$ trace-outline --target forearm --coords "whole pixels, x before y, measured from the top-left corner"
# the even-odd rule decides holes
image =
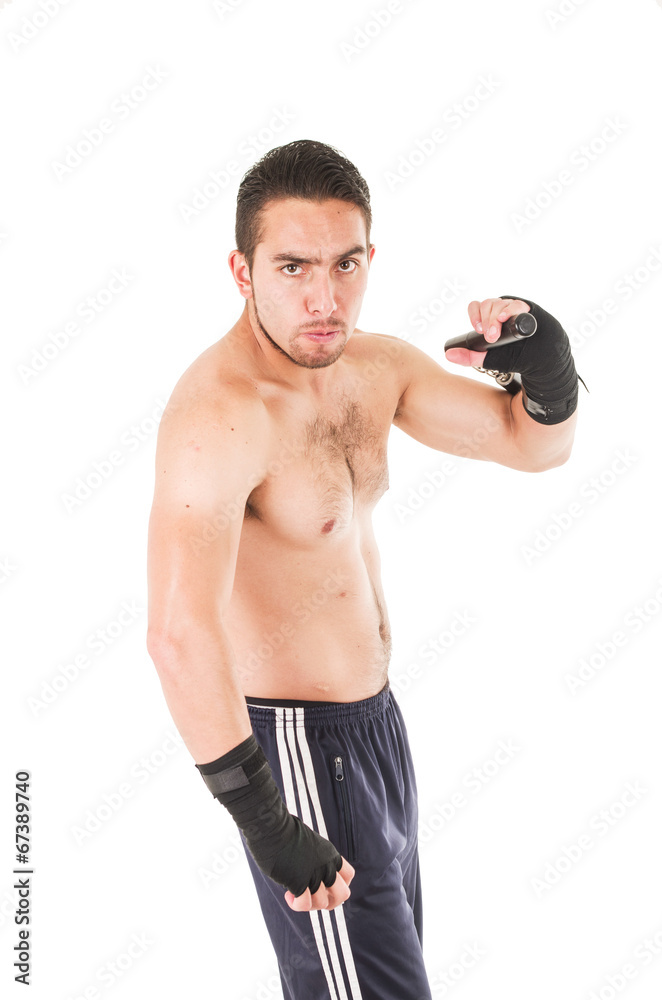
[[[177,640],[152,638],[149,645],[149,651],[158,673],[165,699],[174,722],[196,764],[203,764],[217,759],[251,735],[252,729],[244,695],[239,682],[235,656],[225,630],[220,625],[207,628],[192,624]]]
[[[534,420],[523,406],[522,391],[510,397],[511,421],[512,434],[519,452],[531,462],[531,471],[542,471],[563,464],[569,457],[574,439],[577,417],[577,410],[561,423],[547,425]]]
[[[334,886],[344,861],[335,846],[289,811],[274,778],[267,758],[253,732],[244,695],[239,685],[235,658],[225,630],[218,625],[204,629],[197,624],[181,630],[177,640],[148,637],[148,647],[157,670],[171,715],[207,786],[236,822],[257,865],[268,877],[291,892],[294,899],[309,890],[311,899],[323,882],[326,889]],[[341,902],[349,896],[349,891],[341,886]]]

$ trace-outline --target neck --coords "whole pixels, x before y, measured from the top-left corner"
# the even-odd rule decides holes
[[[243,313],[233,331],[240,339],[243,347],[247,350],[257,374],[275,381],[303,394],[322,399],[335,389],[347,363],[342,355],[332,364],[320,368],[308,367],[296,362],[279,345],[275,345],[262,329],[255,316],[249,308],[247,300]]]

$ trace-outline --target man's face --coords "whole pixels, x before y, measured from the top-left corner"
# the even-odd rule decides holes
[[[333,364],[340,356],[356,325],[367,283],[369,265],[375,248],[366,246],[365,218],[358,206],[334,199],[317,202],[289,197],[268,203],[262,213],[263,239],[257,246],[251,276],[252,298],[248,303],[250,319],[266,338],[265,351],[270,350],[298,365],[309,368],[322,368]],[[311,335],[320,331],[332,334],[325,339],[315,340]]]

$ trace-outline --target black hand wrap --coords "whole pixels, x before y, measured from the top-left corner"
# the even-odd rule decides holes
[[[500,346],[498,341],[486,353],[482,368],[503,372],[515,372],[521,374],[524,407],[530,416],[539,423],[556,424],[565,420],[576,410],[578,399],[578,378],[585,385],[576,372],[568,337],[559,322],[537,304],[520,296],[501,295],[502,299],[520,300],[528,304],[538,326],[535,334],[516,343]]]
[[[266,875],[299,897],[308,887],[315,894],[322,881],[326,887],[332,886],[343,863],[342,857],[331,842],[321,836],[288,811],[275,782],[267,758],[252,733],[248,738],[217,760],[196,766],[213,795],[226,807],[243,833],[248,847],[257,864]]]

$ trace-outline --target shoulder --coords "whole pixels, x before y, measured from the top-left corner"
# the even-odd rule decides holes
[[[256,384],[234,364],[230,355],[216,344],[206,350],[188,367],[175,384],[162,415],[159,436],[178,438],[181,434],[214,435],[226,425],[257,434],[267,429],[268,414]]]
[[[381,371],[388,369],[396,381],[399,402],[412,382],[431,376],[437,379],[443,379],[445,375],[452,379],[452,375],[433,358],[417,346],[401,338],[390,335],[356,330],[352,338],[358,334],[356,354],[366,363]]]
[[[407,342],[395,336],[355,328],[350,343],[355,344],[357,348],[367,352],[373,352],[380,349],[389,346],[397,348],[400,345],[407,345]]]
[[[357,329],[353,333],[350,343],[352,347],[352,357],[361,363],[373,365],[382,370],[388,368],[397,373],[403,373],[415,359],[417,349],[401,338],[386,334],[365,331]]]
[[[403,367],[420,361],[426,358],[432,360],[429,355],[413,344],[396,336],[380,333],[363,331],[356,329],[350,342],[355,342],[357,355],[373,361],[380,357],[391,359],[394,363]]]

